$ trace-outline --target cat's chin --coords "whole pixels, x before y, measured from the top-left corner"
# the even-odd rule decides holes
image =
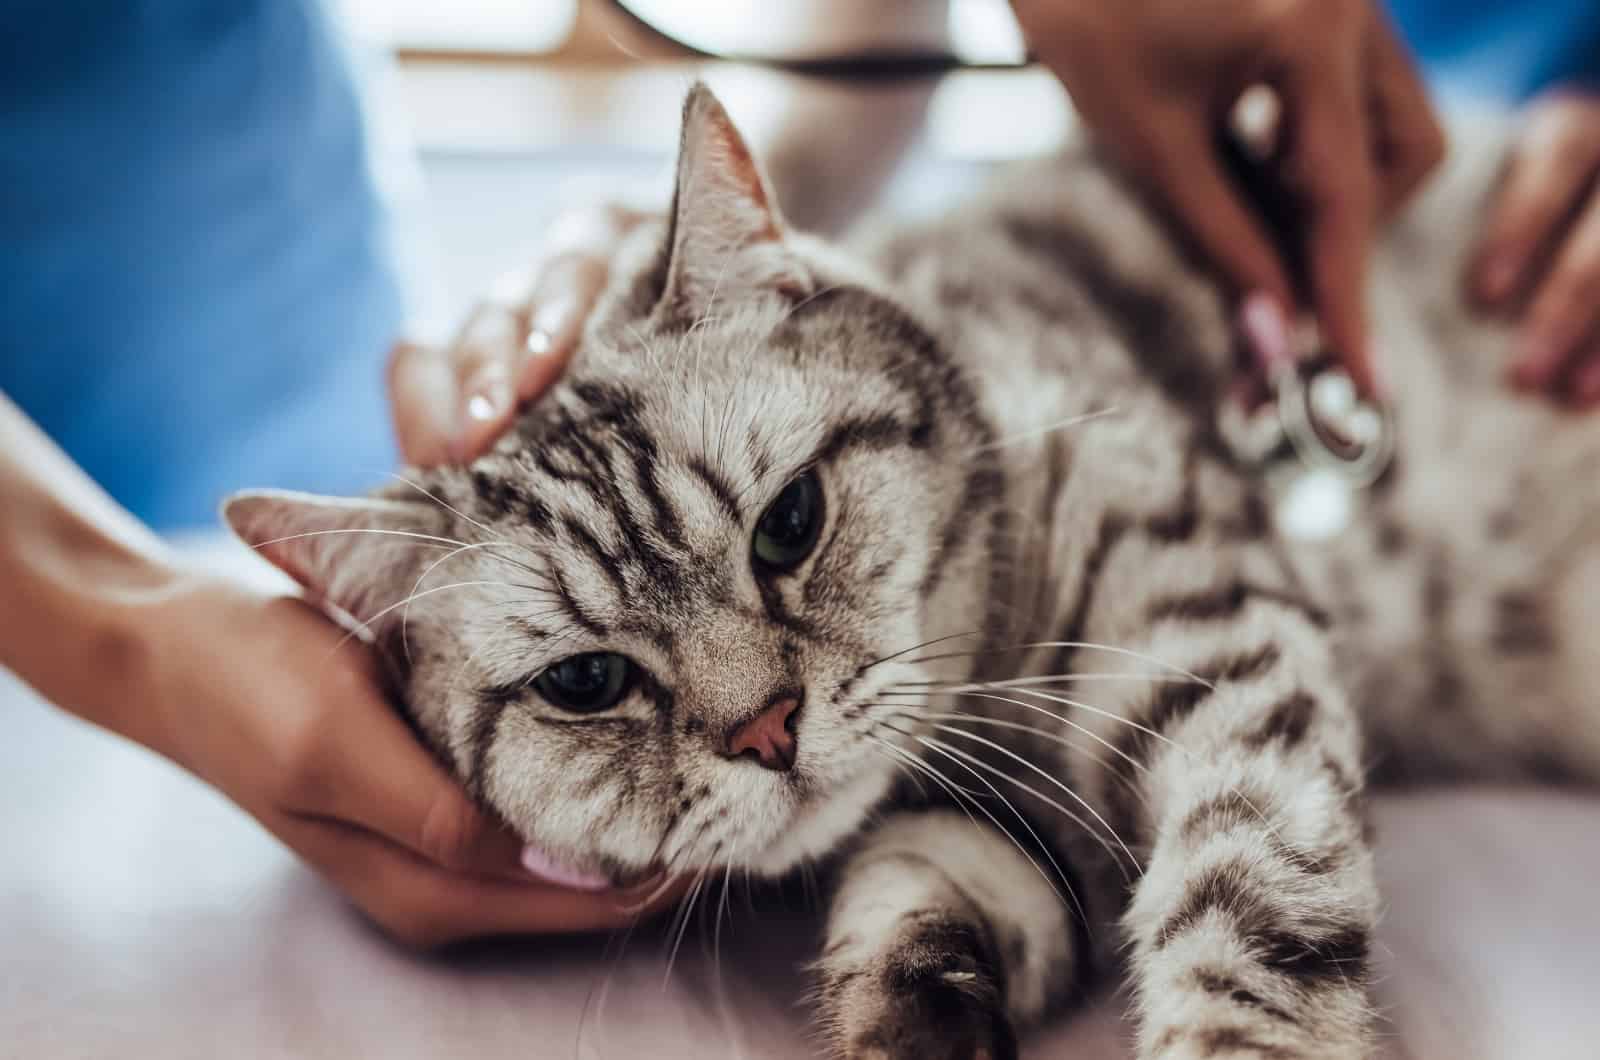
[[[770,877],[784,876],[806,860],[823,858],[860,829],[870,810],[889,794],[895,774],[889,769],[869,769],[801,804],[773,842],[749,863],[750,868]]]

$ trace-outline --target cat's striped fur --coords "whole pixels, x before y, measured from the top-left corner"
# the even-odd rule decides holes
[[[363,617],[404,597],[374,628],[398,659],[416,725],[479,797],[552,855],[626,879],[658,867],[720,880],[736,868],[778,875],[817,859],[838,869],[816,994],[820,1021],[842,1056],[1010,1057],[1018,1030],[1067,1008],[1096,981],[1125,967],[1132,977],[1144,1057],[1359,1057],[1372,1048],[1368,953],[1379,907],[1361,801],[1369,765],[1389,774],[1595,775],[1600,731],[1587,711],[1596,676],[1570,638],[1593,625],[1592,491],[1578,473],[1600,448],[1595,428],[1501,394],[1491,371],[1504,335],[1465,317],[1452,288],[1464,226],[1440,213],[1470,209],[1488,185],[1489,161],[1463,165],[1392,239],[1375,282],[1381,352],[1403,395],[1404,452],[1353,531],[1328,546],[1293,545],[1276,535],[1260,485],[1236,463],[1214,428],[1232,352],[1223,299],[1123,185],[1087,149],[1024,171],[952,215],[835,253],[784,231],[756,169],[717,103],[700,88],[688,100],[676,209],[666,230],[643,234],[591,325],[570,375],[487,458],[420,478],[430,501],[396,488],[385,501],[335,504],[258,493],[232,504],[233,524],[257,544],[308,530],[374,529],[433,537],[318,533],[265,549],[330,600]],[[828,511],[815,554],[790,575],[766,577],[749,562],[751,525],[779,490],[805,468],[818,469]],[[635,693],[600,715],[565,715],[530,688],[532,675],[569,654],[601,650],[629,654],[646,674]],[[803,696],[794,769],[779,774],[717,751],[726,732],[779,696]]]

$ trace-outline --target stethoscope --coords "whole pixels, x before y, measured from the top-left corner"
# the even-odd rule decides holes
[[[1366,488],[1380,478],[1394,457],[1397,427],[1392,413],[1381,404],[1362,398],[1349,375],[1339,368],[1333,357],[1307,341],[1295,361],[1268,378],[1269,399],[1251,411],[1237,400],[1228,400],[1218,410],[1220,432],[1240,463],[1267,475],[1292,462],[1307,471],[1331,473],[1351,488]]]
[[[1230,401],[1219,412],[1221,432],[1242,462],[1269,469],[1292,455],[1306,470],[1332,473],[1351,487],[1366,487],[1380,478],[1394,456],[1396,429],[1391,411],[1361,396],[1352,380],[1319,341],[1313,328],[1306,324],[1295,337],[1297,357],[1267,380],[1272,399],[1252,412]],[[882,80],[936,75],[963,69],[1021,69],[1030,63],[975,63],[948,52],[874,52],[789,58],[770,55],[737,56],[707,52],[667,34],[629,7],[627,0],[611,0],[611,7],[639,27],[695,56],[781,68],[797,74],[835,79]],[[1242,187],[1246,187],[1281,240],[1286,259],[1293,261],[1299,249],[1291,237],[1298,227],[1296,206],[1263,176],[1277,135],[1278,106],[1270,91],[1260,85],[1241,96],[1221,148]]]

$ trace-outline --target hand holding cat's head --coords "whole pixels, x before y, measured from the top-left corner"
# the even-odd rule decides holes
[[[688,97],[674,208],[665,228],[640,239],[638,268],[621,275],[590,325],[569,373],[492,452],[466,468],[436,470],[366,501],[267,493],[240,494],[226,509],[233,529],[323,600],[363,620],[397,669],[397,684],[423,734],[470,788],[528,839],[570,865],[626,878],[660,867],[683,871],[731,864],[775,872],[827,851],[856,829],[901,767],[893,749],[922,695],[889,687],[924,673],[918,642],[980,625],[974,589],[986,568],[979,557],[1000,484],[971,391],[914,317],[860,280],[863,272],[786,229],[759,168],[718,102],[701,86]]]

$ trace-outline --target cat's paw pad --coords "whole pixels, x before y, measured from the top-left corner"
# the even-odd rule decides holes
[[[916,924],[875,966],[824,977],[825,1020],[831,1027],[839,1054],[852,1060],[1015,1060],[1018,1052],[995,969],[979,932],[969,924],[941,919]]]

